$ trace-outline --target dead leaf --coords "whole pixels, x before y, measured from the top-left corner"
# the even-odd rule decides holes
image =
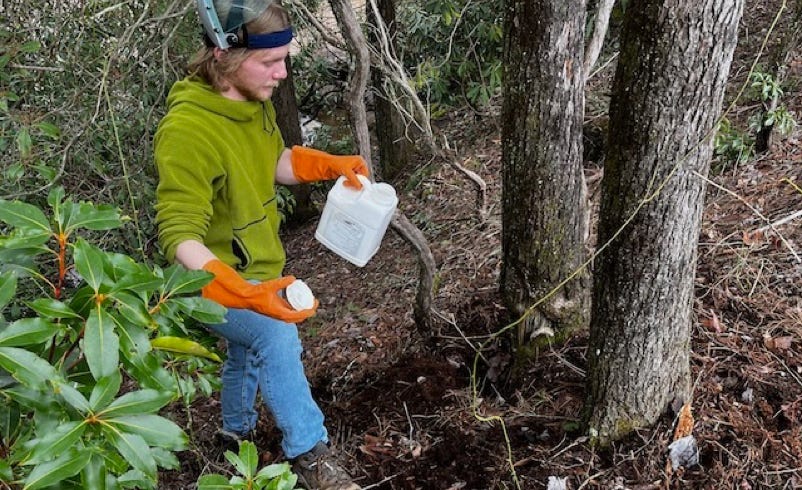
[[[683,405],[680,411],[676,429],[674,433],[674,441],[691,435],[694,423],[694,418],[691,412],[691,405],[689,401]]]
[[[372,457],[383,456],[394,456],[395,451],[392,443],[386,439],[368,434],[366,433],[364,437],[365,443],[359,446],[360,451],[365,454]]]
[[[768,335],[764,337],[764,345],[769,349],[775,351],[782,351],[790,349],[793,341],[793,336],[772,337]]]
[[[775,348],[779,350],[786,350],[790,349],[793,340],[793,336],[784,336],[780,337],[774,338]]]
[[[762,242],[765,234],[761,230],[757,230],[753,232],[744,231],[742,238],[743,243],[750,246],[754,244],[758,244]]]
[[[702,326],[717,333],[722,333],[725,329],[721,323],[718,317],[714,311],[710,311],[712,316],[710,318],[706,318],[701,321]]]

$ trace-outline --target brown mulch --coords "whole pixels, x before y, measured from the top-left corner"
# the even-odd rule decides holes
[[[437,123],[464,157],[459,163],[479,174],[488,184],[488,217],[479,216],[477,190],[465,176],[443,162],[427,162],[393,182],[401,198],[400,209],[425,233],[438,265],[435,324],[431,342],[424,343],[411,318],[417,280],[417,263],[411,248],[392,232],[387,234],[377,255],[362,269],[345,262],[313,239],[315,222],[286,231],[287,272],[305,279],[322,303],[317,317],[301,325],[307,372],[335,444],[350,457],[350,467],[363,486],[380,489],[545,489],[550,477],[565,478],[568,489],[802,489],[802,262],[802,217],[781,221],[802,209],[802,150],[799,130],[770,151],[737,168],[712,176],[699,244],[692,365],[694,379],[693,434],[700,446],[700,464],[675,472],[667,471],[667,448],[674,436],[674,421],[668,417],[603,451],[594,450],[578,430],[578,415],[583,405],[587,338],[582,333],[540,354],[513,385],[503,374],[507,360],[502,340],[487,344],[476,378],[481,388],[475,400],[470,386],[475,349],[509,321],[497,293],[500,257],[500,145],[496,114],[454,113]],[[191,488],[201,472],[228,471],[213,444],[220,409],[215,399],[202,399],[190,408],[193,449],[181,455],[182,470],[162,474],[162,488]],[[280,460],[279,438],[264,409],[256,438],[265,462]],[[734,72],[749,66],[756,36],[738,49]],[[785,101],[796,114],[802,114],[800,95],[791,93]],[[481,416],[500,415],[505,425],[475,417],[472,408],[476,402]],[[598,174],[598,162],[587,162],[588,178]],[[757,19],[748,6],[744,23],[769,22]]]

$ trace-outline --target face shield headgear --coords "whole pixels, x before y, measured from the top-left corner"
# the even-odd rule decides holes
[[[221,49],[238,48],[258,49],[279,47],[287,44],[292,40],[293,34],[291,26],[281,31],[262,34],[248,33],[246,25],[256,19],[271,5],[273,0],[196,0],[199,16],[204,29],[207,46],[215,46]]]

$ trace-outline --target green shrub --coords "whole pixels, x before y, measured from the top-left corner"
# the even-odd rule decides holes
[[[765,128],[772,127],[782,136],[788,136],[797,124],[793,116],[784,105],[777,101],[784,95],[783,86],[770,74],[757,70],[750,75],[752,98],[762,103],[764,110],[751,116],[749,120],[749,127],[752,132],[757,133]]]
[[[259,459],[256,447],[251,441],[240,441],[238,455],[230,451],[225,451],[225,457],[234,467],[238,474],[229,478],[219,474],[211,474],[202,476],[198,481],[198,490],[294,490],[298,477],[292,473],[288,463],[284,463],[268,465],[257,471]]]
[[[714,151],[719,160],[714,165],[714,171],[718,172],[722,171],[731,164],[738,165],[745,163],[753,157],[754,153],[754,140],[749,134],[739,131],[728,119],[724,118],[721,122],[714,138]]]
[[[401,60],[412,73],[416,88],[423,97],[434,105],[454,105],[464,100],[473,105],[480,106],[486,104],[501,90],[503,26],[502,22],[503,2],[496,0],[478,2],[470,0],[425,0],[421,2],[402,2],[399,7],[399,50]]]
[[[173,266],[165,269],[143,265],[123,254],[105,251],[89,243],[85,236],[118,228],[123,221],[115,208],[67,199],[60,187],[53,189],[47,199],[48,215],[36,206],[20,201],[0,200],[0,397],[0,479],[15,488],[34,490],[60,483],[61,488],[88,489],[123,488],[157,488],[157,468],[178,468],[178,461],[173,452],[186,449],[187,437],[179,426],[157,413],[180,395],[188,402],[195,386],[205,389],[209,382],[203,359],[219,360],[215,354],[191,339],[188,321],[221,322],[225,309],[193,294],[212,278],[209,274]],[[22,282],[32,285],[24,294],[17,286]]]
[[[42,2],[38,0],[18,0],[4,5],[4,20],[0,33],[0,139],[0,197],[41,203],[37,197],[54,185],[62,185],[71,196],[105,202],[119,207],[136,225],[108,231],[105,240],[140,258],[151,255],[155,228],[151,211],[156,179],[150,148],[152,135],[164,109],[164,97],[171,84],[183,74],[183,61],[201,45],[197,17],[193,9],[179,2],[134,0],[113,5],[107,2]]]

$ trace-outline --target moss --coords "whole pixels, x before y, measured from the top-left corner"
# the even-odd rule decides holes
[[[614,421],[614,428],[612,431],[590,425],[587,429],[587,433],[589,438],[589,443],[591,447],[605,449],[610,447],[612,443],[620,440],[631,434],[637,429],[648,425],[642,420],[634,419],[626,417],[622,417]]]

